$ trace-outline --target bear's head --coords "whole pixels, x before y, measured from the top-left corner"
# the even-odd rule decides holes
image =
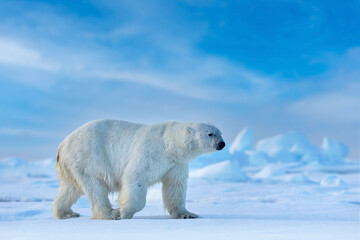
[[[210,124],[204,123],[196,123],[189,126],[187,127],[187,131],[189,142],[191,146],[191,148],[198,150],[200,154],[212,152],[221,150],[225,147],[225,143],[221,135],[221,133],[219,129],[214,126]]]

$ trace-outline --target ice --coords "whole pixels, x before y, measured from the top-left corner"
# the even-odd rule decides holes
[[[237,135],[235,139],[232,143],[229,149],[229,151],[232,155],[233,154],[236,152],[243,152],[247,150],[251,149],[252,145],[253,133],[253,129],[248,127],[246,128],[245,128]]]
[[[258,181],[260,180],[264,182],[273,183],[278,183],[280,182],[285,183],[300,184],[304,184],[311,183],[313,182],[307,178],[303,173],[286,173],[286,168],[282,165],[275,164],[271,164],[271,165],[266,166],[253,176],[253,179]]]
[[[344,160],[348,152],[347,146],[337,141],[331,139],[325,138],[321,148],[312,145],[304,134],[294,131],[278,135],[260,140],[253,148],[252,143],[253,130],[250,128],[244,128],[237,136],[229,148],[215,154],[202,156],[197,160],[190,164],[193,170],[189,176],[209,180],[223,181],[256,182],[260,181],[265,182],[275,182],[312,184],[316,182],[310,180],[305,171],[319,171],[323,169],[327,166],[331,166],[335,164],[342,165],[340,169],[344,169],[350,166]],[[320,179],[316,183],[320,184]]]
[[[228,161],[223,161],[219,163],[213,164],[200,169],[195,170],[190,173],[190,177],[193,178],[199,178],[208,180],[227,181],[235,181],[242,182],[247,180],[248,178],[244,172],[241,169],[234,161],[226,160]]]
[[[303,153],[304,151],[308,151],[313,148],[313,147],[305,135],[299,132],[294,131],[283,134],[277,135],[273,137],[267,138],[259,141],[256,145],[256,149],[263,152],[270,153],[276,151],[285,150],[290,151],[288,150],[292,149],[295,145],[298,152]]]
[[[345,187],[346,185],[346,183],[341,179],[338,176],[334,175],[330,175],[325,177],[321,180],[320,185],[326,187]]]
[[[271,158],[265,153],[260,151],[249,150],[244,153],[247,155],[248,163],[249,165],[254,166],[263,166],[268,164],[272,162]]]
[[[312,144],[304,134],[294,131],[278,135],[260,140],[256,143],[254,148],[251,148],[253,130],[250,128],[245,128],[240,132],[231,145],[229,152],[232,155],[230,159],[237,161],[242,165],[261,166],[272,163],[288,163],[311,164],[314,162],[325,165],[343,164],[348,153],[348,149],[346,145],[338,141],[328,138],[324,138],[321,148]]]
[[[3,177],[7,176],[12,179],[19,178],[24,178],[24,177],[36,179],[37,178],[48,178],[51,176],[55,176],[55,158],[51,158],[39,161],[26,161],[16,158],[7,158],[0,161],[0,173]]]
[[[189,165],[190,165],[190,168],[195,169],[200,168],[213,164],[217,163],[233,158],[233,155],[229,153],[227,145],[222,151],[218,151],[211,154],[206,154],[202,155],[195,160],[191,161]]]
[[[270,158],[277,162],[286,163],[296,162],[300,160],[300,157],[293,153],[284,149],[280,149],[276,151],[274,151],[269,153]]]
[[[316,183],[312,181],[308,178],[308,177],[301,173],[296,173],[298,174],[287,174],[278,178],[277,180],[276,178],[274,179],[285,183],[300,184],[305,184]]]
[[[6,169],[25,169],[25,171],[31,171],[40,168],[44,168],[55,167],[55,159],[53,158],[37,161],[25,161],[21,159],[17,158],[7,158],[5,159],[1,159],[0,162],[0,171]]]
[[[301,157],[301,161],[305,163],[311,163],[315,162],[319,163],[322,162],[323,157],[321,153],[319,152],[312,152],[314,151],[306,153]]]
[[[285,175],[285,170],[277,165],[272,164],[270,165],[265,167],[260,171],[253,176],[254,179],[271,179],[269,178]]]
[[[30,163],[17,158],[5,158],[7,159],[2,159],[0,162],[0,170],[6,168],[17,168],[21,166],[25,166],[29,164]]]
[[[321,148],[311,144],[305,135],[299,132],[294,131],[263,139],[257,142],[254,148],[252,145],[253,130],[250,128],[244,128],[237,136],[227,152],[226,148],[221,154],[206,155],[201,157],[189,166],[194,170],[189,174],[193,178],[200,178],[205,180],[214,181],[262,182],[273,183],[314,184],[326,185],[327,183],[321,184],[319,179],[313,180],[308,177],[316,171],[322,171],[331,166],[338,166],[338,171],[348,171],[348,168],[359,169],[358,165],[354,165],[350,164],[344,160],[348,152],[347,146],[337,141],[331,139],[325,138]]]
[[[347,156],[349,151],[347,146],[344,144],[338,141],[328,138],[324,138],[322,143],[321,146],[322,151],[325,156],[325,161],[327,161],[327,163],[339,163],[343,162],[345,157]]]

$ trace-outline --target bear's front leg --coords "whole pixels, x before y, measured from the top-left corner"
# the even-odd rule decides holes
[[[146,202],[147,186],[145,182],[139,179],[126,179],[126,181],[123,181],[119,195],[118,202],[120,209],[120,215],[121,219],[131,219],[134,215],[136,213],[142,210],[145,206]]]
[[[187,185],[188,171],[188,164],[182,164],[176,166],[169,170],[162,180],[162,194],[164,206],[170,214],[172,218],[179,219],[197,218],[199,216],[186,210],[186,205],[185,207]]]

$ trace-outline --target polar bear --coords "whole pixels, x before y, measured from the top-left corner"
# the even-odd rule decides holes
[[[164,206],[172,218],[197,218],[197,215],[188,211],[185,206],[189,161],[202,154],[223,149],[225,145],[220,131],[213,125],[197,122],[183,122],[169,121],[150,125],[133,123],[115,120],[97,120],[85,124],[67,136],[59,146],[57,155],[56,170],[60,185],[57,195],[52,205],[54,218],[61,219],[76,217],[81,215],[72,211],[71,207],[80,196],[84,195],[89,199],[94,219],[130,219],[137,212],[144,208],[146,201],[146,196],[148,187],[157,183],[162,182],[162,194]],[[110,192],[119,192],[118,203],[119,209],[113,209],[108,197]]]

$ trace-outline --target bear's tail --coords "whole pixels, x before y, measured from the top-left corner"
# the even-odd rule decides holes
[[[58,149],[57,154],[56,164],[59,164],[59,151]]]
[[[56,172],[58,176],[59,178],[60,176],[58,175],[61,175],[62,171],[63,173],[62,168],[60,162],[60,155],[61,145],[60,145],[57,151],[56,163],[55,168]]]
[[[62,147],[62,143],[58,148],[56,160],[55,170],[57,174],[59,180],[65,178],[69,178],[69,177],[63,166],[64,162],[61,156],[62,155],[61,151]]]

